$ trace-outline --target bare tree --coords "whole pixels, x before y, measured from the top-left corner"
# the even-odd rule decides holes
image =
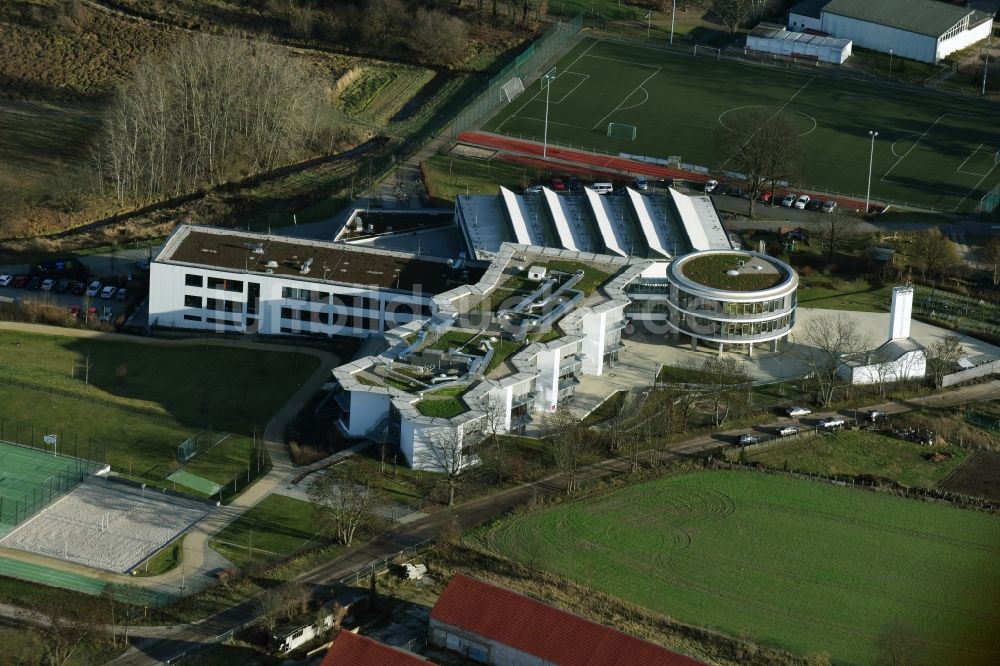
[[[861,234],[861,222],[856,218],[840,212],[826,214],[816,226],[815,237],[819,239],[829,259],[833,259],[834,254],[846,250]]]
[[[99,628],[99,618],[93,613],[96,609],[88,606],[68,604],[56,598],[38,600],[29,608],[25,608],[26,620],[34,624],[35,630],[43,633],[45,648],[45,660],[51,666],[63,666],[87,638],[96,634]]]
[[[256,597],[254,604],[261,623],[271,634],[279,624],[307,612],[313,595],[306,584],[302,582],[291,581],[279,586],[265,590]]]
[[[949,334],[940,340],[929,345],[925,350],[927,369],[935,385],[940,386],[944,375],[955,370],[959,361],[967,355],[958,335]]]
[[[939,228],[933,227],[914,235],[912,244],[910,245],[909,256],[920,268],[922,277],[939,277],[962,262],[955,244],[943,234]]]
[[[724,167],[744,174],[747,193],[749,197],[749,215],[753,217],[755,204],[760,195],[769,187],[772,191],[777,182],[791,179],[796,170],[800,144],[798,132],[785,115],[757,109],[753,109],[743,112],[735,112],[726,116],[725,132],[723,136],[723,149],[727,159]]]
[[[356,530],[363,521],[368,518],[382,499],[382,494],[380,480],[376,474],[368,472],[358,474],[349,479],[341,478],[332,471],[328,470],[314,478],[307,488],[307,496],[318,508],[322,522],[326,524],[328,531],[335,535],[339,542],[348,546],[352,543]]]
[[[731,35],[750,18],[754,10],[754,4],[753,0],[715,0],[710,7],[712,11],[729,31]]]
[[[732,405],[747,405],[750,393],[749,389],[752,385],[752,376],[747,365],[735,357],[727,355],[709,357],[697,368],[702,374],[704,378],[697,390],[699,400],[703,404],[707,404],[714,415],[715,426],[721,426],[728,416]]]
[[[405,22],[413,15],[401,0],[369,0],[366,6],[361,31],[366,40],[383,49],[391,48],[403,33]]]
[[[810,374],[816,386],[818,401],[822,406],[831,402],[838,375],[838,371],[844,358],[857,355],[868,347],[868,340],[858,329],[856,321],[843,314],[821,316],[806,323],[799,332],[799,341],[804,347],[794,352],[795,356],[810,368]]]
[[[409,46],[419,57],[428,62],[441,65],[452,65],[460,61],[465,57],[467,42],[467,33],[465,24],[458,18],[448,16],[444,11],[422,8],[417,10],[412,22],[409,34]]]
[[[495,448],[499,447],[501,437],[507,430],[507,413],[505,400],[502,394],[491,392],[486,399],[483,410],[485,414],[480,422],[480,426],[483,436],[488,439],[491,447]]]
[[[110,612],[113,644],[117,645],[119,633],[123,644],[127,644],[131,627],[144,617],[149,600],[149,596],[145,589],[129,583],[109,583],[104,587],[103,596],[108,602],[108,607]]]
[[[333,113],[325,84],[281,47],[239,36],[197,35],[177,43],[167,58],[143,61],[108,108],[98,139],[101,151],[95,164],[120,201],[139,201],[158,196],[168,196],[271,168],[296,156],[325,148],[334,129]]]
[[[592,448],[590,439],[578,419],[566,410],[560,410],[545,417],[543,428],[550,438],[552,453],[557,467],[567,478],[566,493],[571,495],[577,490],[579,468],[592,456]]]
[[[976,255],[980,262],[985,265],[991,274],[994,286],[1000,285],[1000,235],[994,234],[982,245],[977,250]]]
[[[472,461],[472,446],[480,435],[480,423],[473,423],[465,426],[428,428],[423,431],[420,440],[414,444],[415,467],[444,475],[448,490],[448,506],[453,506],[457,487],[462,474]]]

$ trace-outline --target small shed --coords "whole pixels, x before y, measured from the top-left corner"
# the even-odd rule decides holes
[[[528,268],[528,279],[534,281],[540,281],[544,279],[546,275],[546,268],[542,266],[534,265]]]

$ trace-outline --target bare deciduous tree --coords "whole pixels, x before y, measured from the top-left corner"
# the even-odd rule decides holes
[[[728,159],[725,165],[727,169],[744,173],[747,193],[749,197],[749,215],[753,217],[755,204],[762,192],[769,188],[773,190],[777,182],[791,179],[795,172],[800,146],[798,131],[783,114],[768,113],[764,110],[754,109],[748,111],[727,114],[723,150]]]
[[[409,34],[409,45],[420,58],[433,64],[450,65],[457,63],[464,57],[467,43],[467,34],[465,25],[460,19],[448,16],[444,11],[422,8],[417,10],[412,22]]]
[[[959,335],[949,334],[940,340],[929,345],[925,350],[927,370],[936,386],[940,386],[943,376],[954,370],[959,362],[966,354]]]
[[[469,465],[471,460],[472,447],[481,432],[481,424],[474,423],[464,427],[442,427],[425,430],[419,444],[415,444],[415,467],[444,475],[448,490],[448,506],[453,506],[457,487],[462,474]]]
[[[697,368],[705,378],[697,390],[701,402],[708,405],[714,416],[714,424],[719,427],[728,418],[732,404],[746,405],[749,400],[749,388],[752,383],[752,376],[747,365],[735,357],[726,355],[709,357]]]
[[[835,253],[846,249],[862,234],[860,220],[847,214],[835,212],[825,215],[816,226],[815,237],[819,239],[822,246],[826,252],[828,258],[832,259]]]
[[[262,624],[269,632],[273,632],[277,625],[298,615],[305,614],[308,610],[312,595],[305,583],[291,581],[277,587],[265,590],[256,598],[254,603]]]
[[[550,438],[552,455],[558,468],[566,477],[566,494],[572,494],[577,490],[579,468],[590,458],[592,451],[591,441],[578,419],[566,410],[561,410],[546,416],[542,425],[544,430]]]
[[[864,351],[868,346],[868,339],[859,331],[855,320],[842,314],[824,316],[811,320],[802,326],[797,336],[798,340],[805,348],[800,348],[794,352],[795,356],[809,367],[811,376],[816,385],[818,402],[822,405],[828,404],[832,399],[840,365],[845,357],[854,356]]]
[[[939,277],[959,264],[961,260],[956,245],[942,233],[938,227],[932,227],[914,235],[909,250],[909,257],[920,267],[922,277]]]
[[[405,23],[412,15],[401,0],[369,0],[365,9],[363,22],[361,30],[366,40],[383,49],[391,48],[396,41],[400,39],[403,33]]]
[[[316,476],[307,488],[307,496],[318,508],[321,520],[327,527],[328,531],[335,535],[339,542],[349,546],[359,525],[371,514],[382,498],[381,486],[377,475],[367,472],[356,475],[349,479],[341,478],[329,470]]]
[[[196,35],[178,43],[165,60],[144,60],[107,110],[98,140],[100,145],[94,164],[120,201],[138,201],[185,192],[246,174],[263,171],[303,154],[327,149],[333,135],[334,122],[328,92],[321,80],[281,47],[235,35],[223,36]]]
[[[107,600],[111,619],[112,641],[116,646],[120,635],[123,644],[127,644],[130,630],[145,614],[149,596],[146,590],[136,585],[125,583],[109,583],[104,587],[103,596]]]
[[[712,4],[711,9],[731,34],[749,20],[753,13],[755,4],[753,0],[716,0]]]
[[[978,248],[976,253],[979,260],[990,271],[994,286],[1000,285],[1000,235],[994,234],[982,245]]]

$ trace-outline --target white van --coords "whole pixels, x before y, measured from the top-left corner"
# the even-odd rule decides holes
[[[596,182],[591,185],[591,189],[598,194],[607,194],[613,192],[613,187],[611,183],[605,182]]]

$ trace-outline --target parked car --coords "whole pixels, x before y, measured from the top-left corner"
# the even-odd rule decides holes
[[[70,280],[62,279],[57,282],[56,288],[57,293],[66,293],[72,284]]]
[[[128,291],[125,287],[118,290],[116,295],[116,299],[120,301],[125,301],[128,297]]]
[[[44,291],[51,291],[56,284],[56,280],[50,278],[46,278],[41,284],[40,288]]]
[[[808,415],[811,413],[811,410],[803,407],[797,406],[792,406],[794,407],[789,407],[786,411],[787,416],[792,417],[800,417]]]
[[[794,208],[799,209],[805,209],[811,198],[807,195],[803,194],[796,199],[794,204]]]
[[[761,192],[761,193],[758,199],[761,203],[770,204],[773,198],[773,192],[768,190]]]
[[[799,428],[793,426],[787,425],[782,427],[777,430],[777,434],[782,437],[790,436],[795,435],[799,433]]]
[[[551,188],[555,191],[564,191],[566,188],[564,181],[560,178],[551,178]]]
[[[90,321],[93,318],[97,318],[97,310],[96,306],[90,306],[87,310],[86,317],[86,321]]]
[[[543,189],[543,185],[534,185],[527,187],[524,191],[524,195],[533,195],[540,194]]]
[[[718,180],[710,179],[705,183],[704,190],[706,194],[711,193],[715,190],[718,185]]]
[[[807,209],[811,211],[817,211],[821,209],[823,202],[817,199],[813,199],[815,200],[810,200],[806,206]]]
[[[135,268],[142,272],[149,271],[150,267],[150,262],[145,259],[141,259],[134,262]]]
[[[872,422],[876,422],[877,420],[886,418],[886,413],[882,411],[878,410],[869,410],[865,415],[866,419]]]
[[[835,210],[837,206],[837,202],[832,200],[828,200],[822,204],[822,212],[827,213],[831,213]]]
[[[43,282],[42,277],[32,277],[28,283],[27,287],[29,290],[36,291],[40,289]]]
[[[101,317],[101,321],[108,322],[113,318],[113,309],[109,306],[105,306],[102,313]]]
[[[830,429],[839,428],[844,426],[845,422],[842,418],[836,417],[828,417],[823,419],[819,422],[819,426],[823,428]]]
[[[794,205],[797,198],[795,194],[788,194],[783,198],[781,202],[781,206],[786,207],[790,207]]]
[[[13,280],[13,276],[6,274],[2,274],[0,277],[0,287],[5,287],[9,285]]]
[[[12,287],[17,288],[23,288],[27,286],[30,280],[30,276],[26,275],[16,275],[11,284]]]
[[[112,285],[107,285],[102,289],[100,296],[103,299],[109,299],[113,298],[117,290],[117,288]]]
[[[86,291],[86,295],[89,297],[96,297],[100,293],[102,286],[100,280],[93,280],[90,284]]]
[[[641,176],[638,176],[634,179],[633,184],[636,189],[641,191],[645,191],[649,189],[649,184],[646,178]]]
[[[70,313],[71,317],[75,319],[79,318],[80,309],[80,305],[74,305],[70,307]]]
[[[86,291],[87,287],[85,283],[77,281],[73,283],[71,287],[71,293],[74,295],[83,295]]]
[[[739,444],[742,446],[750,445],[758,443],[761,439],[756,435],[747,433],[739,436]]]

